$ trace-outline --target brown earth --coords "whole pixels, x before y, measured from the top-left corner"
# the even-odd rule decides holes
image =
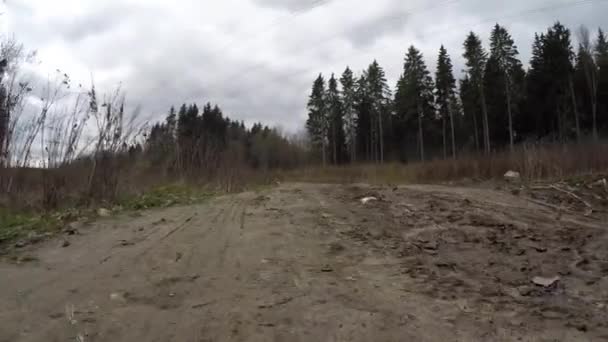
[[[20,250],[16,259],[0,262],[0,341],[597,341],[608,340],[608,224],[604,215],[559,209],[555,204],[545,205],[537,198],[495,190],[434,186],[377,187],[358,185],[285,184],[265,191],[216,198],[204,204],[120,215],[80,227],[77,235],[68,235]],[[559,277],[559,281],[545,288],[531,282],[534,277]],[[379,200],[361,204],[360,198],[372,195]]]

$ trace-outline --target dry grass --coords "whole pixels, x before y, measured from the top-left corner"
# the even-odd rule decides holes
[[[456,160],[438,160],[421,163],[404,164],[390,163],[381,165],[373,164],[362,164],[349,166],[329,167],[310,167],[280,174],[280,178],[285,180],[311,182],[342,183],[364,182],[369,183],[425,183],[468,180],[482,180],[501,179],[507,170],[512,170],[520,172],[524,180],[529,181],[548,179],[561,179],[582,174],[605,172],[608,168],[608,142],[601,143],[567,144],[524,145],[517,148],[513,153],[505,152],[497,153],[490,156],[475,154],[460,157]]]

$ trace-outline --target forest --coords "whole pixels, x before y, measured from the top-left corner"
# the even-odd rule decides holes
[[[477,153],[487,154],[512,150],[520,143],[557,143],[597,141],[608,133],[608,44],[605,33],[599,28],[594,35],[583,25],[573,33],[561,23],[557,22],[545,32],[534,34],[531,59],[527,71],[519,57],[518,47],[506,27],[496,24],[490,33],[489,50],[485,48],[478,34],[471,31],[464,41],[462,55],[467,64],[461,76],[457,81],[449,52],[442,45],[439,49],[436,67],[433,71],[425,64],[422,53],[414,46],[409,47],[404,58],[403,71],[393,90],[388,83],[383,69],[375,59],[367,69],[357,75],[347,66],[339,78],[332,74],[327,81],[321,74],[314,81],[308,103],[308,119],[306,125],[316,159],[326,164],[397,161],[406,162],[436,159],[456,159],[459,155]],[[572,47],[577,40],[577,48]]]

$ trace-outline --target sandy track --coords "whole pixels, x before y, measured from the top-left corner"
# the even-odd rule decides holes
[[[81,235],[69,237],[71,245],[63,249],[58,239],[22,252],[37,259],[24,264],[0,263],[0,341],[491,341],[598,341],[608,339],[608,243],[606,221],[574,214],[560,214],[511,194],[489,190],[427,186],[416,186],[395,188],[359,186],[288,184],[265,191],[218,198],[201,205],[142,212],[102,220],[80,230]],[[529,283],[533,276],[560,276],[558,285],[547,289]],[[380,200],[363,206],[357,199],[370,195]]]

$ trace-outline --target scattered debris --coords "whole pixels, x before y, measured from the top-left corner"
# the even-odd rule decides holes
[[[273,323],[260,323],[257,325],[264,327],[275,327],[275,324]]]
[[[514,182],[518,182],[521,180],[521,176],[519,172],[514,171],[510,170],[504,174],[504,177],[506,181]]]
[[[555,285],[560,281],[560,277],[558,276],[553,277],[549,278],[543,277],[537,277],[539,276],[532,278],[532,281],[535,285],[545,287],[545,288],[554,286]]]
[[[204,307],[214,303],[215,301],[216,300],[211,300],[213,301],[210,301],[193,305],[192,304],[191,308],[196,309]]]
[[[285,298],[277,302],[268,304],[262,304],[258,305],[258,308],[263,309],[267,309],[275,307],[275,306],[284,305],[294,300],[296,298],[292,297],[285,297]]]
[[[369,196],[371,197],[365,197],[360,200],[363,205],[368,204],[368,203],[373,201],[377,201],[378,199],[375,197]]]

